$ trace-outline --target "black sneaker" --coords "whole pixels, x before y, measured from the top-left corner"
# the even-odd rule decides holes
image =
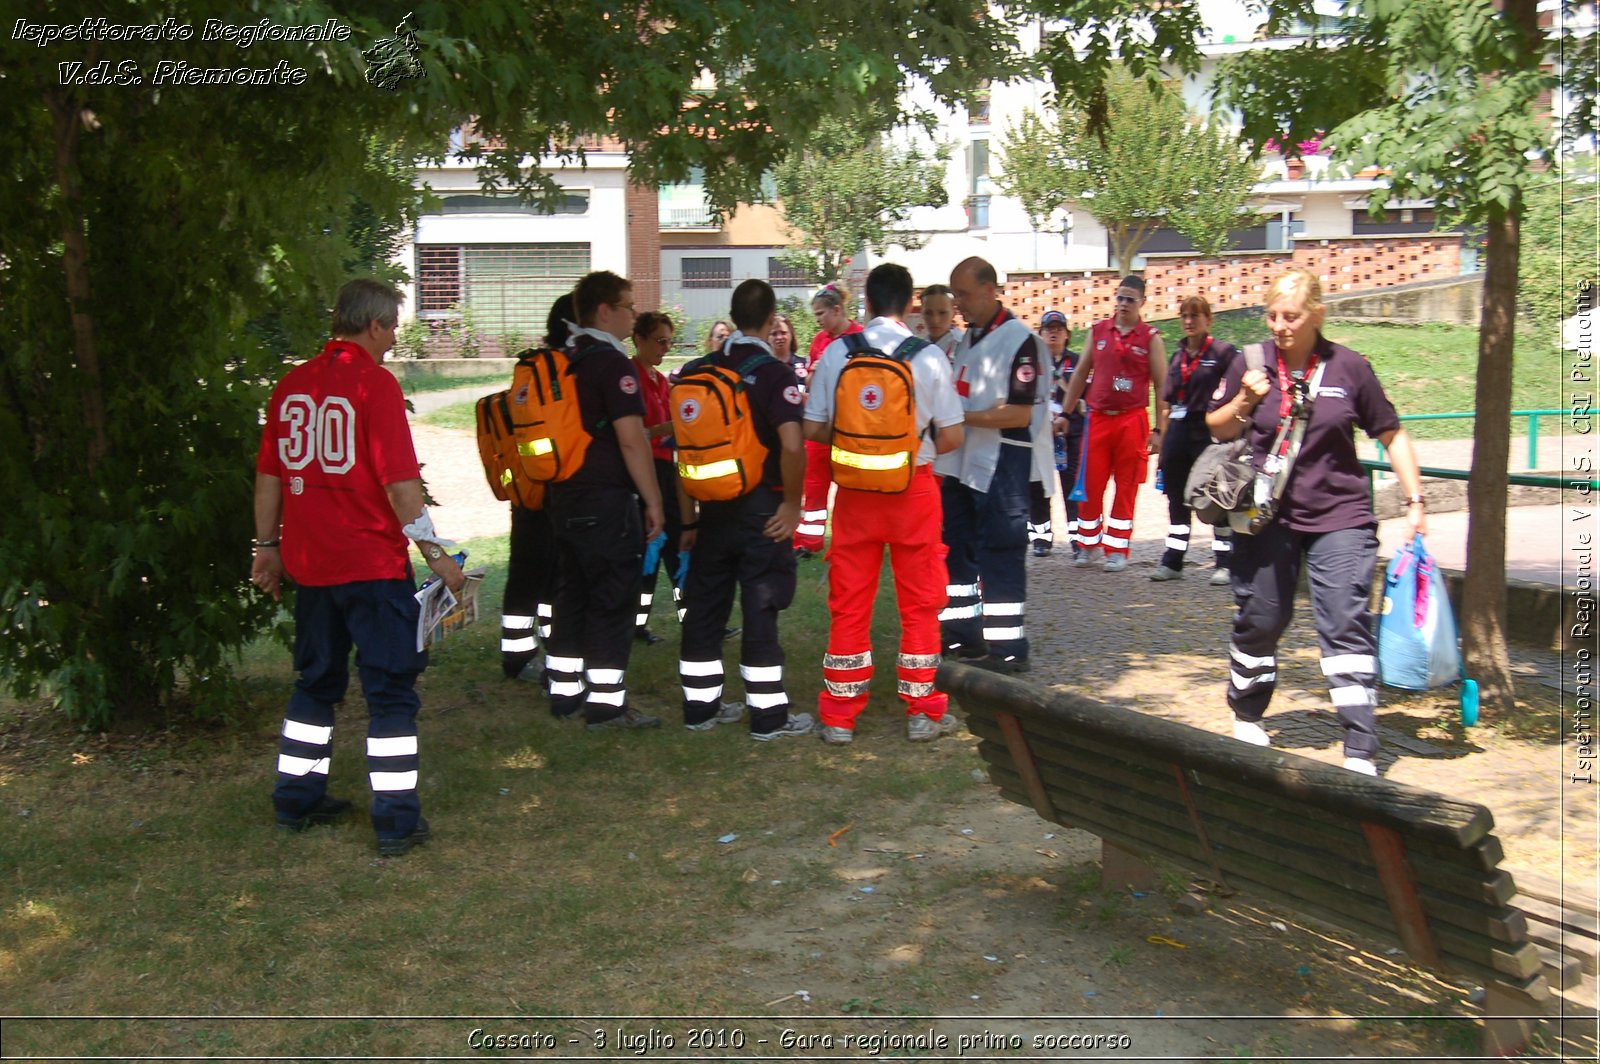
[[[793,550],[796,561],[803,561],[815,556],[816,552],[806,547],[797,547]]]
[[[382,857],[396,857],[405,855],[416,846],[426,843],[431,837],[431,829],[426,819],[419,816],[416,826],[408,835],[392,838],[378,837],[377,842],[378,853]]]
[[[660,727],[662,723],[661,718],[647,715],[632,707],[628,707],[620,715],[600,721],[587,722],[586,730],[627,729],[636,729]]]
[[[1052,552],[1052,544],[1042,541],[1035,541],[1032,545],[1032,555],[1036,557],[1042,557],[1049,556]]]
[[[299,833],[314,825],[323,825],[331,823],[353,807],[350,801],[323,796],[311,810],[297,817],[280,811],[277,815],[277,826],[278,830],[294,833]]]
[[[742,632],[742,627],[736,626],[722,628],[722,641],[726,641],[738,635]]]
[[[636,640],[650,646],[655,645],[664,641],[664,637],[658,635],[654,633],[646,627],[641,627],[636,629],[635,636]]]
[[[946,659],[973,663],[987,656],[987,648],[983,643],[969,645],[959,644],[947,644],[942,647],[941,654]]]

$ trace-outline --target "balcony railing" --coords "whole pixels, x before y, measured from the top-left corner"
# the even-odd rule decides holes
[[[663,205],[659,207],[659,224],[664,229],[681,229],[714,230],[720,228],[720,222],[716,214],[705,206],[678,207]]]

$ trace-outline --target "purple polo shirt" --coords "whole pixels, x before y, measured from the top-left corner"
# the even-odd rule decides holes
[[[1191,357],[1181,337],[1168,367],[1162,399],[1170,405],[1182,404],[1188,408],[1183,420],[1183,427],[1189,437],[1202,438],[1209,436],[1205,424],[1206,405],[1238,351],[1230,342],[1214,340],[1199,354],[1197,361]],[[1193,363],[1187,386],[1183,381],[1182,366],[1186,363]]]
[[[1311,533],[1375,526],[1366,473],[1359,463],[1354,434],[1357,426],[1373,439],[1400,427],[1398,416],[1365,356],[1319,337],[1314,354],[1325,369],[1300,451],[1280,505],[1278,520],[1292,530]],[[1278,432],[1281,400],[1275,343],[1265,343],[1265,371],[1271,384],[1266,397],[1256,408],[1247,430],[1256,468],[1261,469]],[[1212,393],[1208,408],[1213,410],[1234,398],[1247,367],[1246,358],[1236,357]]]

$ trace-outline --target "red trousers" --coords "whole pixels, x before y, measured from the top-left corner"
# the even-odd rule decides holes
[[[1129,553],[1137,493],[1147,474],[1149,427],[1147,411],[1135,410],[1120,415],[1090,414],[1083,442],[1085,461],[1085,500],[1078,505],[1079,544],[1086,548],[1103,547],[1107,555]],[[1110,512],[1101,528],[1105,488],[1113,476],[1116,483]]]
[[[908,714],[923,714],[937,721],[947,709],[948,696],[933,689],[933,678],[940,661],[939,613],[946,603],[946,549],[942,541],[942,512],[939,487],[929,465],[919,467],[908,491],[894,495],[841,488],[836,492],[834,534],[828,554],[830,631],[823,667],[824,687],[819,696],[819,714],[823,725],[850,728],[867,703],[873,674],[871,624],[885,547],[889,552],[901,629],[897,667],[899,696],[905,701]]]
[[[805,443],[806,463],[801,516],[794,538],[794,546],[816,552],[822,552],[828,515],[828,496],[833,483],[831,471],[831,446],[808,439]]]

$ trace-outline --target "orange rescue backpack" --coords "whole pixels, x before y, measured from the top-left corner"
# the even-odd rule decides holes
[[[526,475],[518,455],[510,409],[511,388],[482,397],[477,404],[477,442],[487,481],[496,498],[525,509],[536,510],[544,506],[545,484]]]
[[[915,470],[920,439],[911,359],[930,342],[909,336],[889,355],[871,346],[861,333],[845,335],[846,361],[839,373],[835,389],[831,459],[833,478],[843,488],[896,494],[909,488]]]
[[[556,482],[570,478],[582,465],[592,436],[583,425],[573,364],[583,353],[541,347],[527,349],[519,354],[510,391],[509,404],[517,457],[526,476],[533,481]]]
[[[757,435],[744,379],[765,362],[776,360],[766,352],[758,352],[734,370],[718,366],[709,358],[697,366],[687,367],[672,385],[669,394],[680,483],[688,495],[702,501],[721,501],[739,498],[757,487],[769,452]]]

